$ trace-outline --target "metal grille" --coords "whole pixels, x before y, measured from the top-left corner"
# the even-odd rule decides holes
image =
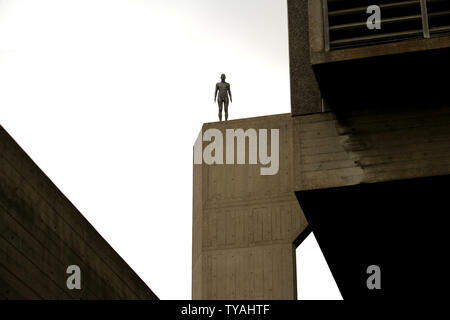
[[[450,0],[427,0],[427,6],[429,26],[431,35],[438,35],[444,33],[450,33]]]
[[[450,31],[450,0],[405,0],[401,1],[385,0],[323,0],[325,36],[325,45],[326,49],[369,45],[403,40],[407,39],[428,37],[441,34]],[[367,26],[367,20],[369,16],[366,9],[371,5],[378,5],[381,10],[381,29],[374,29],[370,30]]]

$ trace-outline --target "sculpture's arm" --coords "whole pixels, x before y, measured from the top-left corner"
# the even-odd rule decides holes
[[[232,101],[232,97],[230,85],[228,85],[228,92],[231,103]]]
[[[214,96],[214,102],[216,102],[217,93],[219,89],[218,84],[216,84],[216,86]]]

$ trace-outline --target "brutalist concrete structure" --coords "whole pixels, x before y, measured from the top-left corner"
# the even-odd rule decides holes
[[[293,131],[293,123],[290,114],[235,120],[225,122],[204,124],[202,134],[209,129],[219,129],[225,137],[226,129],[240,128],[245,130],[252,129],[278,128],[281,154],[278,175],[260,175],[260,165],[241,164],[237,165],[216,165],[194,164],[193,262],[193,299],[292,299],[296,297],[294,243],[307,224],[294,194],[294,158],[292,141]]]
[[[202,130],[212,127],[222,130],[253,127],[280,128],[280,158],[284,161],[277,176],[257,177],[247,165],[194,165],[193,299],[296,299],[294,248],[312,228],[344,298],[376,298],[387,292],[390,297],[413,294],[418,289],[439,281],[440,252],[445,241],[441,211],[448,207],[439,184],[447,180],[450,170],[450,103],[448,97],[448,81],[442,81],[449,75],[450,41],[449,1],[380,1],[379,6],[382,12],[382,30],[371,31],[366,27],[367,9],[372,1],[302,0],[288,0],[291,89],[291,114],[239,120],[204,125]],[[385,290],[366,290],[366,267],[377,263],[386,273]],[[291,228],[279,238],[276,213],[289,204]],[[423,245],[427,241],[427,259],[418,259],[416,249]],[[339,240],[350,237],[362,247],[356,249]],[[429,280],[413,284],[400,280],[407,278],[421,279],[421,275]],[[391,195],[406,189],[411,197]],[[325,218],[331,211],[336,215],[332,219]],[[291,201],[295,193],[299,202]],[[417,267],[400,269],[400,265]],[[333,219],[340,214],[343,219]],[[417,275],[411,270],[421,270]]]
[[[157,297],[138,276],[101,236],[28,156],[4,129],[0,126],[0,299],[157,299]],[[81,273],[81,289],[69,290],[66,284],[68,277],[67,268],[72,265],[80,266]]]

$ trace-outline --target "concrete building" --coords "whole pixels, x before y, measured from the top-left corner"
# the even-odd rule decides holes
[[[278,175],[260,175],[260,165],[233,165],[229,164],[217,165],[194,164],[193,262],[193,299],[293,299],[296,295],[295,276],[296,278],[294,242],[299,235],[308,226],[294,195],[294,158],[292,140],[293,123],[290,114],[274,116],[236,120],[218,123],[205,124],[202,129],[202,134],[210,128],[218,128],[224,135],[227,128],[257,129],[272,128],[279,128],[280,150],[285,151],[281,154]]]
[[[437,0],[399,1],[378,1],[382,14],[382,29],[368,29],[366,22],[369,16],[366,11],[372,1],[304,0],[288,0],[291,95],[291,114],[205,124],[202,129],[275,128],[280,129],[280,170],[276,176],[259,176],[256,165],[194,164],[193,235],[193,299],[295,299],[297,291],[295,277],[295,248],[311,229],[315,235],[344,298],[381,298],[413,295],[418,289],[432,288],[439,280],[446,239],[440,211],[448,207],[441,183],[447,183],[450,172],[450,105],[447,93],[450,51],[450,2]],[[385,290],[367,290],[367,267],[378,264],[385,279]],[[404,279],[419,279],[412,284]],[[292,201],[295,193],[299,202]],[[426,253],[418,254],[425,247]]]
[[[157,297],[117,253],[111,247],[92,226],[15,142],[1,126],[0,129],[0,299],[157,299]],[[67,268],[73,265],[79,266],[81,273],[80,289],[68,289],[67,280],[74,272],[67,273]]]

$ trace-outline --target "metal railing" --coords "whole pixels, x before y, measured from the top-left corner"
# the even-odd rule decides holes
[[[428,38],[450,33],[450,0],[405,0],[401,1],[387,0],[323,0],[324,34],[325,50],[340,48],[370,45],[416,38]],[[368,15],[367,8],[372,5],[376,5],[380,8],[381,16],[381,29],[368,29],[367,24]]]

